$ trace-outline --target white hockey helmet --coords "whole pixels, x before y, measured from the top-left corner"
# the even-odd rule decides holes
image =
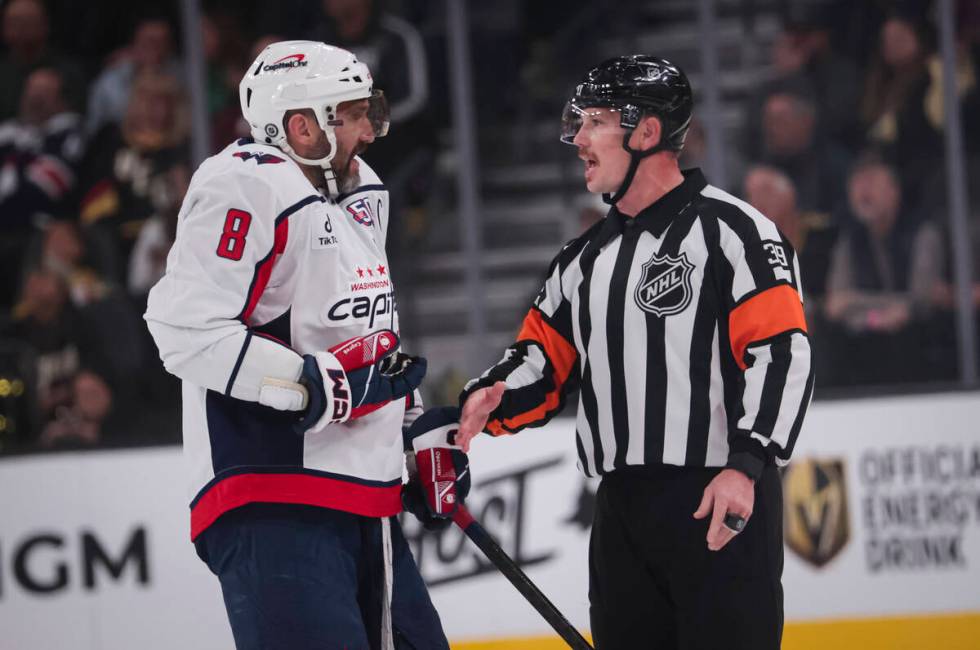
[[[368,115],[377,138],[387,134],[389,122],[388,107],[382,92],[374,90],[372,77],[368,67],[349,51],[319,42],[295,40],[273,43],[266,47],[251,64],[240,84],[240,100],[242,112],[256,141],[278,147],[298,162],[323,167],[330,194],[337,194],[336,180],[329,165],[337,149],[334,127],[339,125],[336,109],[341,102],[363,99],[370,100]],[[283,119],[288,110],[311,108],[330,145],[330,152],[320,160],[300,157],[288,144]]]

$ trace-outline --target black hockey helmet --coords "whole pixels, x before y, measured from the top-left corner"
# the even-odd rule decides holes
[[[691,88],[686,76],[677,66],[663,59],[645,55],[629,55],[609,59],[589,71],[567,104],[580,109],[596,106],[603,106],[618,109],[621,115],[621,125],[627,129],[634,129],[644,115],[653,115],[659,118],[663,125],[665,148],[678,151],[683,147],[693,110],[693,98]],[[563,128],[562,140],[570,143],[575,134],[571,132],[571,139]]]
[[[631,166],[619,191],[606,202],[615,203],[624,194],[630,183],[641,158],[663,150],[679,151],[683,148],[693,111],[693,95],[689,81],[681,69],[667,60],[647,55],[635,54],[608,59],[588,72],[567,103],[562,118],[562,141],[571,145],[581,125],[586,109],[593,107],[606,107],[620,111],[620,124],[625,130],[623,146],[631,155]],[[637,151],[628,146],[629,137],[642,118],[649,115],[657,116],[662,126],[661,142],[647,150]]]

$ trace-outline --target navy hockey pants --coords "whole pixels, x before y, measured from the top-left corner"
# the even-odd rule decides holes
[[[223,515],[196,540],[198,554],[219,578],[237,650],[375,650],[381,647],[382,605],[384,576],[381,520],[323,508],[282,504],[250,504]],[[391,519],[393,566],[392,625],[396,650],[449,650],[439,619],[396,519]]]

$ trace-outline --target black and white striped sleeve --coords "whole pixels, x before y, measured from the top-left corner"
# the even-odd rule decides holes
[[[578,257],[584,244],[584,238],[568,244],[551,264],[543,287],[524,319],[515,343],[508,347],[500,362],[467,384],[460,398],[460,405],[475,391],[502,381],[507,385],[501,404],[491,415],[485,430],[494,435],[514,433],[528,427],[541,426],[562,410],[567,393],[578,383],[578,354],[573,341],[571,304],[563,292],[563,276],[577,269]]]
[[[772,222],[748,204],[726,195],[727,209],[722,211],[720,245],[732,271],[727,322],[731,353],[745,377],[735,435],[731,439],[728,466],[742,471],[756,479],[770,457],[780,464],[788,462],[812,395],[814,380],[807,326],[805,320],[798,259],[791,245]]]

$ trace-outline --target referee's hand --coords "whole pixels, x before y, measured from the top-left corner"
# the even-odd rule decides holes
[[[743,473],[735,469],[723,469],[705,488],[700,505],[693,516],[697,519],[704,519],[710,512],[711,518],[706,538],[709,550],[717,551],[724,547],[737,533],[724,525],[723,521],[726,514],[730,513],[741,517],[748,521],[752,513],[754,502],[754,482]]]
[[[460,419],[459,428],[455,438],[455,444],[461,447],[463,451],[468,453],[471,440],[485,428],[489,416],[499,405],[506,388],[505,382],[499,381],[492,386],[475,391],[468,397],[462,408]]]

